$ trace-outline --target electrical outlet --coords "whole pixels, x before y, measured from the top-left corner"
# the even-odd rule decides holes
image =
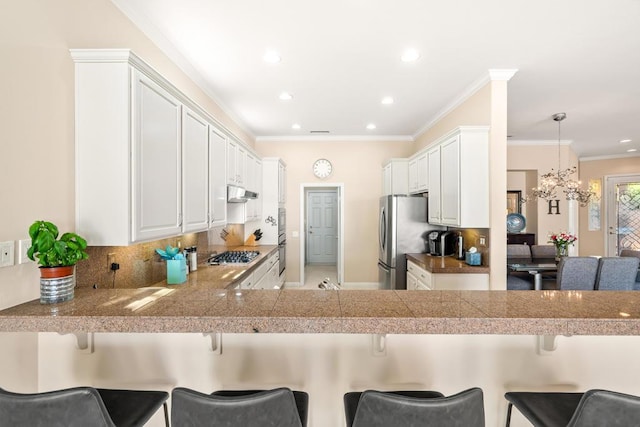
[[[486,236],[481,235],[479,236],[478,237],[478,246],[486,246]]]
[[[116,259],[116,254],[114,253],[108,253],[107,256],[107,268],[110,272],[111,270],[111,268],[112,264],[117,262]]]
[[[0,267],[14,266],[14,251],[15,241],[6,241],[4,242],[0,242]]]
[[[18,264],[22,264],[27,263],[31,261],[28,257],[27,254],[28,249],[31,247],[31,239],[23,239],[18,241]]]

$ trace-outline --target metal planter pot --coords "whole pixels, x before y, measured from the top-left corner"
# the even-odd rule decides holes
[[[67,266],[63,267],[40,267],[41,274],[40,283],[40,304],[50,304],[68,301],[74,298],[74,291],[76,282],[75,277],[75,266]]]

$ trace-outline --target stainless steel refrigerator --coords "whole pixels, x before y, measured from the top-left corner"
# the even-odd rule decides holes
[[[406,253],[425,253],[425,240],[430,230],[444,230],[444,227],[431,225],[427,223],[427,198],[416,196],[384,196],[380,199],[379,220],[379,258],[378,262],[379,280],[379,289],[406,289]]]

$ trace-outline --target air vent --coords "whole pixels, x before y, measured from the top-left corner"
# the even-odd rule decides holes
[[[311,130],[310,133],[313,134],[328,134],[331,132],[327,130]]]

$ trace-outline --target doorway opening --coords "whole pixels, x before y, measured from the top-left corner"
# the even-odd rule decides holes
[[[300,282],[301,286],[316,288],[323,279],[328,278],[333,283],[342,285],[344,274],[344,262],[343,258],[344,248],[344,208],[343,204],[344,196],[344,184],[326,183],[328,184],[301,184],[300,203],[300,222],[301,226],[300,239]]]
[[[619,256],[621,250],[626,249],[640,250],[640,174],[629,175],[605,176],[605,205],[606,209],[605,222],[606,226],[605,245],[605,253],[609,256]]]

